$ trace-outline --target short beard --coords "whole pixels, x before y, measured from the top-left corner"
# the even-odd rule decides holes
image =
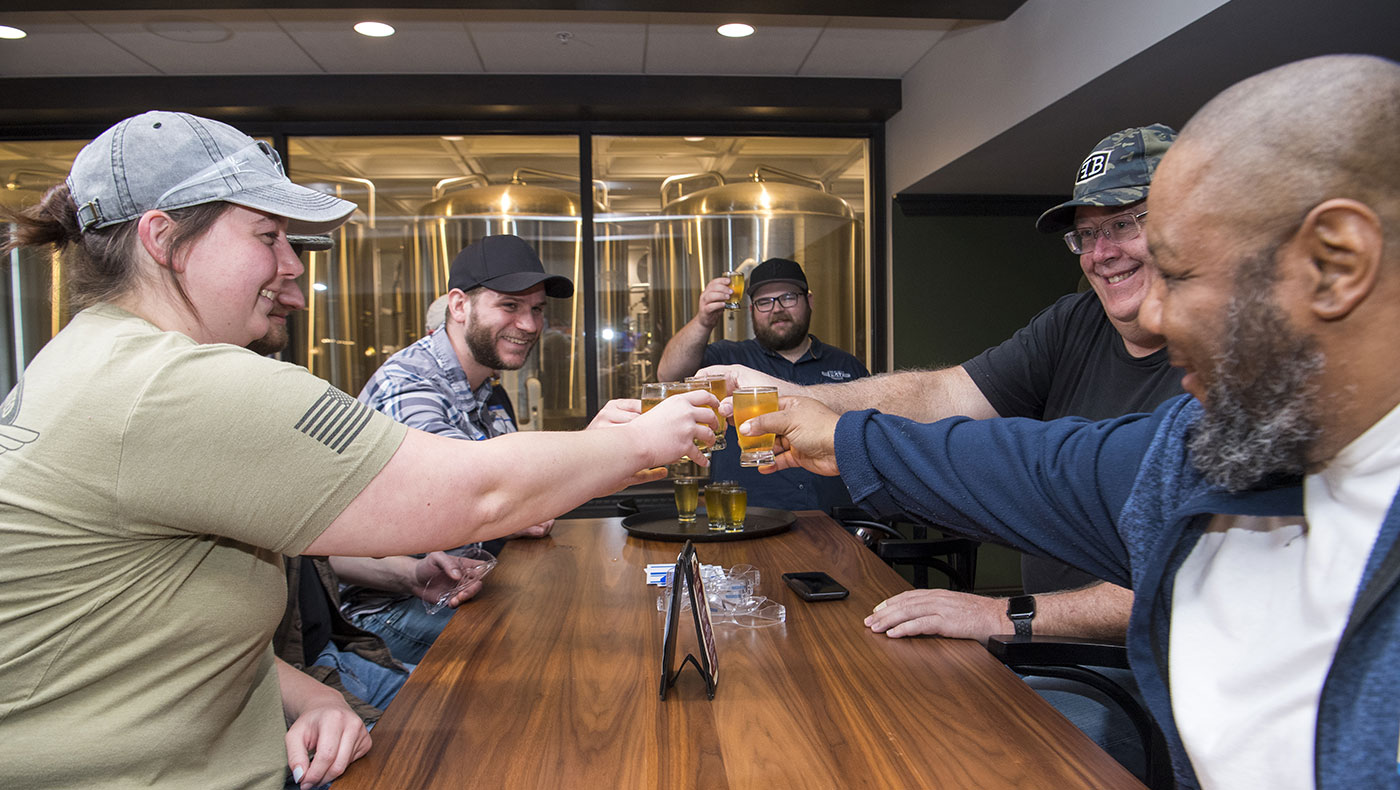
[[[754,330],[755,337],[762,346],[776,352],[784,352],[798,347],[806,340],[810,326],[810,313],[802,321],[793,316],[793,322],[786,331],[773,329],[767,326],[761,326],[755,321]]]
[[[502,359],[497,349],[497,336],[488,328],[480,325],[470,319],[465,332],[465,339],[468,349],[477,363],[493,370],[517,370],[523,367],[533,349],[533,343],[519,363],[508,363]]]
[[[1210,482],[1233,492],[1299,478],[1310,470],[1310,453],[1321,432],[1319,422],[1319,379],[1326,361],[1314,338],[1295,333],[1284,319],[1274,296],[1274,252],[1241,263],[1233,296],[1227,308],[1224,350],[1215,361],[1214,377],[1207,385],[1204,413],[1188,439],[1193,466]]]
[[[263,337],[253,341],[245,347],[262,356],[269,356],[283,351],[289,343],[289,334],[285,325],[273,325]]]

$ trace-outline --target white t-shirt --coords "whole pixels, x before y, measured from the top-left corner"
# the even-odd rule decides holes
[[[1325,469],[1304,479],[1304,519],[1217,516],[1176,574],[1172,610],[1169,673],[1173,711],[1184,745],[1203,788],[1279,790],[1314,786],[1314,739],[1319,696],[1338,641],[1349,616],[1371,548],[1400,483],[1400,410],[1399,406],[1345,448]]]

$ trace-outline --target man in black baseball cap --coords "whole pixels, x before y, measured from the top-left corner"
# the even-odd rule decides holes
[[[574,294],[572,280],[547,272],[538,254],[526,241],[514,235],[493,235],[477,240],[459,252],[450,265],[445,323],[388,358],[358,395],[360,401],[412,427],[452,438],[482,440],[516,431],[513,404],[498,378],[499,371],[522,369],[544,330],[547,298],[568,299]],[[428,614],[417,597],[352,586],[343,595],[346,611],[355,624],[384,638],[397,659],[417,663],[455,610],[449,607]],[[552,527],[553,520],[523,530],[521,536],[544,536]],[[487,546],[495,554],[500,544]]]
[[[827,345],[809,332],[813,311],[812,296],[803,267],[794,260],[774,257],[754,266],[747,274],[747,293],[754,338],[740,341],[709,341],[733,292],[728,277],[713,278],[701,294],[697,314],[667,343],[657,369],[659,380],[679,379],[692,374],[703,365],[743,365],[784,381],[805,384],[840,383],[870,375],[859,359],[843,350]],[[831,511],[833,507],[850,505],[850,496],[841,482],[799,470],[790,470],[779,475],[761,475],[757,470],[739,466],[737,437],[726,437],[727,448],[711,454],[712,477],[737,480],[747,488],[750,505],[795,510],[818,509]]]

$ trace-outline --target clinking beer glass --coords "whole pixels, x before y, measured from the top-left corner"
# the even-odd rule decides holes
[[[688,380],[681,382],[666,382],[662,383],[666,397],[696,390],[708,390],[709,386],[703,381]],[[694,444],[706,458],[710,457],[711,451],[709,446],[697,439]],[[643,405],[645,410],[645,402]]]
[[[722,401],[727,395],[727,380],[724,375],[711,375],[688,377],[687,382],[699,384],[710,391],[718,401]],[[725,418],[715,406],[712,410],[717,420],[717,426],[714,433],[715,441],[710,450],[724,450],[727,446],[725,436],[727,424]]]
[[[778,389],[772,386],[742,387],[735,390],[732,395],[733,414],[736,427],[741,426],[748,420],[766,413],[778,411]],[[751,467],[770,465],[774,463],[774,452],[775,434],[769,433],[750,437],[739,432],[738,437],[740,449],[740,466]]]
[[[731,270],[724,272],[723,276],[729,279],[729,283],[732,293],[724,305],[725,309],[732,310],[740,310],[742,297],[745,289],[745,275],[739,271]]]

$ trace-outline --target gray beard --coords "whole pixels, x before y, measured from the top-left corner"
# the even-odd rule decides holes
[[[1300,477],[1308,471],[1310,452],[1321,432],[1319,424],[1319,375],[1325,367],[1325,358],[1313,338],[1295,333],[1284,320],[1273,295],[1272,257],[1269,253],[1261,274],[1258,260],[1244,263],[1227,311],[1224,351],[1216,361],[1214,379],[1208,383],[1204,413],[1188,440],[1193,465],[1210,482],[1231,491],[1242,491],[1262,484]]]

